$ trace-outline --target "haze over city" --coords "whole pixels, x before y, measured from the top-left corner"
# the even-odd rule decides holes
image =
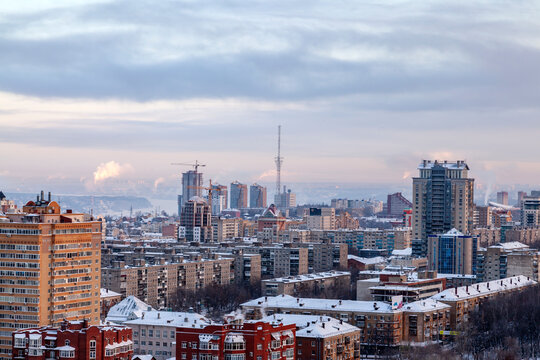
[[[509,188],[517,183],[533,189],[540,174],[540,164],[535,151],[540,128],[539,115],[540,93],[537,66],[540,60],[538,2],[456,2],[394,1],[363,3],[326,1],[310,2],[221,2],[29,1],[24,3],[2,2],[0,10],[0,150],[9,156],[2,156],[0,178],[4,191],[35,192],[44,187],[63,193],[100,194],[135,194],[166,198],[178,193],[181,168],[170,166],[170,162],[205,162],[205,180],[273,183],[277,124],[283,124],[283,182],[293,187],[298,182],[299,199],[315,201],[308,193],[302,195],[304,184],[356,188],[360,196],[382,195],[369,187],[382,184],[406,192],[420,159],[467,159],[476,178],[477,196],[491,186]]]

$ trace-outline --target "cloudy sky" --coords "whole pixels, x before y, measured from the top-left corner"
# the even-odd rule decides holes
[[[538,147],[540,136],[540,1],[280,1],[205,1],[113,1],[53,0],[49,1],[2,1],[0,10],[0,189],[35,192],[44,187],[66,193],[176,192],[180,168],[169,163],[199,161],[206,164],[205,177],[224,183],[233,181],[273,183],[277,124],[283,125],[284,182],[291,183],[326,183],[364,185],[408,186],[421,158],[467,159],[480,187],[540,183],[540,161]]]

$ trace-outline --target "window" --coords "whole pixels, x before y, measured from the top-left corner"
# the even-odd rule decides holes
[[[173,329],[171,332],[170,330],[170,338],[174,339],[175,338],[175,334]]]
[[[181,343],[181,347],[185,349],[186,347],[187,349],[187,342],[184,341]]]
[[[156,341],[155,345],[158,346],[160,346],[160,342],[158,342]]]
[[[185,360],[187,356],[186,357],[186,353],[182,353],[181,355],[181,359]]]
[[[133,333],[135,337],[138,337],[139,335],[138,331],[134,331],[134,333]]]
[[[151,329],[148,330],[148,335],[149,337],[153,337],[153,330]]]
[[[197,342],[192,342],[191,345],[192,349],[197,349]]]
[[[141,329],[141,336],[146,337],[146,329]]]
[[[311,344],[312,347],[315,347],[315,341],[312,341]]]
[[[260,344],[257,344],[257,350],[262,350],[262,344],[258,343]]]
[[[156,330],[155,333],[155,337],[160,337],[161,335],[160,334],[160,330]]]

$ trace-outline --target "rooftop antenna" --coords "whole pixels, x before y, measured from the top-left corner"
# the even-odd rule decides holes
[[[281,193],[281,166],[283,162],[283,157],[282,159],[280,151],[281,137],[281,125],[278,125],[278,150],[277,155],[275,159],[276,169],[276,177],[277,175],[276,182],[276,193],[279,194]]]

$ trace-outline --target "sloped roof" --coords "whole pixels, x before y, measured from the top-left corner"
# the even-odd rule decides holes
[[[142,311],[155,310],[147,304],[142,301],[134,296],[129,296],[112,307],[109,311],[107,315],[106,321],[117,323],[122,323],[126,321],[130,318],[137,318],[142,317]]]

